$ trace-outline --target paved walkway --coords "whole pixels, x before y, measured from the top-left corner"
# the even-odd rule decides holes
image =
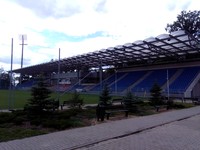
[[[200,135],[200,127],[200,106],[187,109],[174,111],[148,116],[126,119],[118,121],[114,121],[93,126],[69,130],[28,138],[6,142],[0,143],[0,150],[54,150],[77,149],[102,149],[106,150],[115,149],[131,149],[142,150],[163,149],[178,150],[181,144],[186,145],[181,148],[189,149],[187,147],[188,142],[194,146],[190,149],[196,149],[200,147],[199,143]],[[184,141],[179,141],[179,138],[186,139],[186,143],[181,143]],[[180,125],[185,122],[185,127]],[[159,143],[159,139],[164,139],[164,143],[163,140]]]
[[[138,133],[123,137],[115,139],[113,139],[98,143],[87,147],[81,148],[78,150],[199,150],[200,148],[200,115],[198,115],[190,118],[179,121],[177,121],[161,126]]]

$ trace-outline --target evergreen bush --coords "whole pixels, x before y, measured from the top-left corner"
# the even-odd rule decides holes
[[[83,98],[81,98],[79,93],[77,91],[73,91],[75,92],[73,93],[71,99],[69,101],[69,107],[74,108],[79,107],[77,108],[81,108],[81,107],[83,104]]]
[[[151,104],[155,106],[156,105],[162,105],[163,103],[162,97],[161,94],[161,90],[162,90],[160,86],[156,83],[154,83],[154,84],[150,90],[151,96],[150,100]]]
[[[113,97],[110,96],[110,92],[109,88],[107,84],[105,84],[101,93],[99,97],[99,105],[107,106],[111,104],[111,98]]]
[[[54,106],[51,99],[49,99],[52,92],[47,88],[47,84],[45,82],[43,77],[42,76],[38,78],[38,81],[36,86],[32,87],[31,91],[31,95],[32,97],[28,100],[28,104],[25,105],[24,110],[27,111],[29,116],[40,116],[46,113],[44,112],[48,110],[53,110]]]

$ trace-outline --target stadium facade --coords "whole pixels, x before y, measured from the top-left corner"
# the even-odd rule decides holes
[[[200,41],[185,31],[181,30],[182,31],[177,31],[170,34],[162,34],[156,37],[152,37],[144,40],[135,41],[135,42],[117,46],[71,57],[40,64],[19,69],[13,70],[13,72],[18,73],[25,77],[33,77],[17,87],[23,89],[30,87],[34,84],[34,78],[43,73],[46,77],[50,87],[55,90],[63,91],[70,91],[75,90],[93,93],[100,92],[104,83],[108,84],[113,94],[123,94],[128,90],[139,96],[149,96],[149,92],[154,83],[159,84],[162,89],[163,95],[188,98],[196,98],[200,97]]]

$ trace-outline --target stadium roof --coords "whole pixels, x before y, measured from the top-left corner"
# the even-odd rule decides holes
[[[134,65],[135,64],[144,65],[148,63],[153,63],[157,61],[168,61],[173,59],[177,59],[176,60],[185,58],[191,55],[193,56],[200,53],[200,42],[191,35],[182,30],[181,31],[177,31],[170,34],[162,34],[156,37],[151,37],[144,40],[135,41],[135,42],[108,48],[97,51],[92,52],[71,57],[62,59],[61,58],[60,63],[58,60],[40,64],[19,69],[14,70],[12,71],[16,73],[29,74],[33,74],[31,75],[42,73],[40,72],[47,73],[52,73],[58,71],[58,64],[60,64],[60,71],[68,71],[82,68],[87,67],[85,68],[90,68],[94,67],[95,68],[102,64],[102,66],[113,66],[117,67],[126,65],[130,64]]]

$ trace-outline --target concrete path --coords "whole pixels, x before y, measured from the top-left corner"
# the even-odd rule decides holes
[[[175,147],[168,147],[168,149],[179,149],[179,145],[181,144],[178,139],[181,137],[191,138],[189,141],[194,144],[194,150],[197,145],[195,141],[198,140],[200,144],[200,132],[194,135],[189,136],[189,132],[194,133],[194,129],[199,129],[196,124],[200,125],[199,121],[189,124],[191,120],[196,117],[194,120],[198,120],[200,117],[200,106],[188,109],[173,111],[168,112],[154,115],[141,117],[126,119],[118,121],[113,121],[93,126],[62,131],[44,135],[27,138],[19,140],[15,140],[7,142],[0,143],[0,149],[3,150],[54,150],[77,149],[102,149],[106,150],[115,149],[134,149],[138,150],[167,149],[166,147],[171,143],[176,142]],[[181,126],[178,122],[184,122],[185,119],[187,127]],[[162,138],[167,140],[165,142],[157,143],[157,139],[158,140]],[[168,139],[166,135],[170,135],[172,137]],[[137,138],[139,134],[142,138]],[[129,144],[131,143],[136,143],[135,144]],[[132,142],[135,140],[137,142]],[[186,143],[189,143],[188,140]]]
[[[200,148],[200,115],[198,115],[190,118],[179,121],[177,121],[161,126],[159,126],[155,128],[143,131],[139,133],[130,135],[128,136],[115,139],[113,139],[98,143],[87,147],[81,148],[78,150],[199,150]]]

